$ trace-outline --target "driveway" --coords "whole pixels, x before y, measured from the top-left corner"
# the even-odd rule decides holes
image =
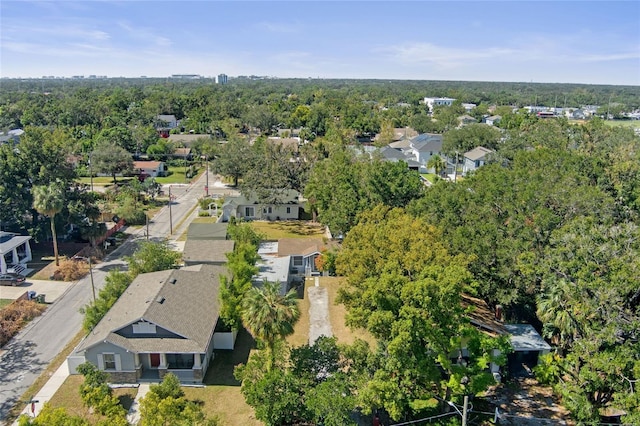
[[[38,294],[45,294],[45,303],[52,303],[68,290],[75,282],[52,281],[46,280],[35,280],[27,278],[26,282],[19,286],[0,286],[0,299],[16,299],[28,291],[34,291]]]

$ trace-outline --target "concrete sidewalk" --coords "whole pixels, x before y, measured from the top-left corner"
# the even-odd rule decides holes
[[[309,308],[310,320],[309,341],[309,345],[313,345],[320,336],[332,337],[332,332],[329,317],[329,306],[328,293],[326,288],[319,285],[320,277],[314,277],[314,286],[309,286],[307,290],[310,304]],[[309,284],[312,279],[307,279],[306,283]]]
[[[42,409],[45,403],[48,402],[64,382],[69,375],[68,365],[65,361],[53,374],[47,382],[33,398],[33,403],[26,406],[21,413],[32,417],[36,417]],[[16,420],[12,425],[17,426],[19,420]]]
[[[150,384],[146,383],[143,383],[139,385],[137,394],[128,412],[127,416],[127,420],[130,424],[134,425],[138,424],[140,420],[139,403],[142,398],[149,392],[150,388]]]
[[[32,404],[28,403],[21,414],[26,414],[33,417],[37,416],[46,402],[50,400],[64,382],[69,375],[68,365],[66,359],[32,400],[39,401]],[[168,238],[169,245],[179,251],[184,250],[184,241],[178,241],[182,235],[187,229],[192,220],[198,216],[198,210],[196,205],[187,215],[174,231]],[[66,284],[55,280],[54,282],[38,282],[37,284],[49,287],[41,287],[47,294],[47,303],[50,299],[55,299],[76,282]],[[141,384],[133,404],[127,416],[128,421],[132,424],[137,424],[141,418],[138,410],[139,404],[139,400],[149,391],[149,384]],[[142,237],[145,231],[144,227],[134,229],[127,227],[123,231],[128,234],[134,239]],[[124,244],[119,246],[107,256],[105,260],[118,256],[118,252]],[[35,284],[35,280],[27,280]],[[60,286],[53,289],[52,285]],[[12,424],[17,426],[17,420]]]

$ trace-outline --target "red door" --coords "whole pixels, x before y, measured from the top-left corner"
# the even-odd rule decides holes
[[[160,364],[160,354],[154,353],[153,353],[149,355],[150,357],[150,361],[151,367],[155,367],[157,368]]]

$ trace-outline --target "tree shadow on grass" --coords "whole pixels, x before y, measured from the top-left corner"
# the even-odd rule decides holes
[[[280,222],[278,226],[281,230],[283,230],[291,234],[305,236],[315,236],[320,238],[319,232],[322,232],[322,229],[316,224],[309,224],[305,222],[295,221]]]
[[[251,350],[256,347],[256,343],[252,336],[245,330],[241,329],[238,333],[234,350],[216,350],[214,359],[211,362],[204,379],[204,385],[213,385],[240,386],[240,382],[236,380],[233,374],[235,367],[240,364],[247,364]]]
[[[117,396],[120,404],[124,409],[128,411],[132,405],[135,399],[132,395],[128,394],[124,394],[124,395]]]

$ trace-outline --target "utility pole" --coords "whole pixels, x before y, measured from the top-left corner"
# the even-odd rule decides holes
[[[205,194],[207,198],[209,195],[209,167],[208,156],[206,156],[206,177]]]
[[[173,232],[172,223],[172,209],[171,207],[172,203],[171,186],[169,186],[169,207],[170,225],[170,236]]]
[[[455,155],[454,172],[454,183],[458,182],[457,181],[457,174],[458,156],[458,151],[455,151]]]
[[[148,215],[145,211],[146,223],[146,239],[148,242],[149,238],[149,220]]]
[[[89,269],[91,281],[92,291],[93,297],[93,301],[95,307],[96,301],[95,288],[94,284],[94,280],[92,266],[91,256],[90,255],[87,257]]]
[[[90,176],[90,180],[91,190],[93,193],[94,189],[93,182],[92,163],[92,152],[90,152],[89,154],[89,158]]]
[[[468,395],[466,395],[464,396],[463,405],[462,422],[462,426],[467,426],[468,408],[468,399],[469,399]]]

